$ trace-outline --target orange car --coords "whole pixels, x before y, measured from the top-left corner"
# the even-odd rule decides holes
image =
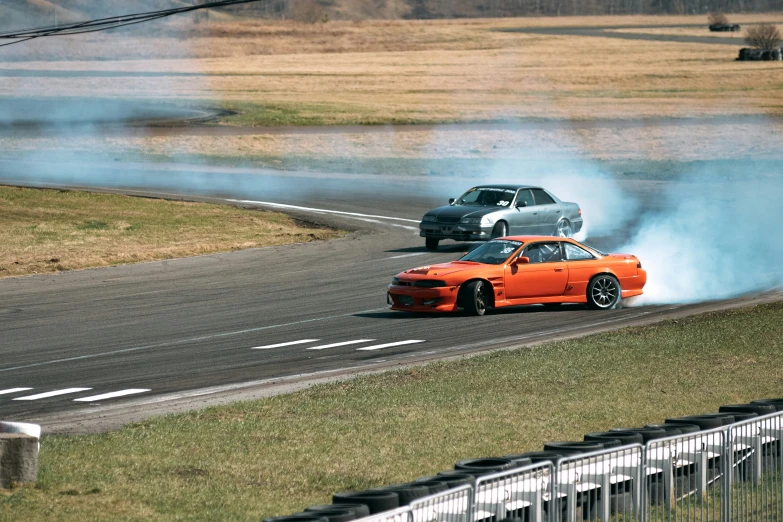
[[[624,254],[607,254],[569,238],[537,236],[513,236],[491,240],[453,262],[421,267],[405,271],[394,277],[388,288],[387,301],[390,309],[417,312],[453,312],[461,308],[471,315],[483,315],[488,308],[532,304],[558,305],[562,303],[586,303],[592,309],[612,309],[623,299],[641,294],[648,277],[637,257]]]

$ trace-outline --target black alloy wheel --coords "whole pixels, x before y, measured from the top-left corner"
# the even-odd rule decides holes
[[[587,294],[587,303],[589,308],[600,310],[606,310],[614,308],[619,302],[621,297],[621,291],[619,282],[614,276],[607,274],[600,274],[592,279],[588,285]]]
[[[468,315],[477,316],[483,316],[488,308],[489,304],[488,285],[483,281],[477,280],[470,282],[463,286],[460,292],[460,304]]]
[[[435,238],[426,238],[425,241],[425,245],[428,250],[437,250],[439,243],[440,240]]]

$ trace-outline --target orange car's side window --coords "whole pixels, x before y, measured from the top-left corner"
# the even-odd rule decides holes
[[[537,243],[529,245],[522,253],[521,255],[529,258],[531,263],[538,263],[557,262],[562,261],[561,249],[559,243],[554,242],[550,243]]]
[[[570,243],[564,243],[564,247],[566,258],[566,260],[572,261],[573,260],[583,260],[594,259],[594,256],[587,251],[577,246]]]

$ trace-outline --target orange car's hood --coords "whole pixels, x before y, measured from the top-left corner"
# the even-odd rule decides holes
[[[398,275],[398,277],[407,275],[432,276],[445,277],[460,272],[468,270],[473,270],[487,265],[477,263],[465,262],[450,262],[419,267],[404,271]]]

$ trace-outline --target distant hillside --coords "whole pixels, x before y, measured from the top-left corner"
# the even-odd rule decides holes
[[[292,19],[312,22],[325,19],[341,20],[463,18],[527,16],[558,16],[620,14],[700,14],[712,11],[735,12],[763,12],[781,9],[781,0],[261,0],[257,2],[186,15],[193,17],[244,17],[274,19]],[[202,0],[88,0],[1,0],[0,5],[0,29],[5,30],[27,27],[37,27],[97,18],[206,3]]]

